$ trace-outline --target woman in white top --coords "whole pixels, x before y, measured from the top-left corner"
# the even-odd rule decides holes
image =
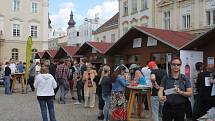
[[[54,90],[57,86],[57,84],[54,78],[51,74],[47,73],[49,72],[48,68],[49,69],[47,65],[43,65],[45,66],[41,67],[40,74],[37,75],[34,84],[35,89],[36,87],[37,93],[37,98],[40,105],[41,112],[43,120],[44,121],[48,121],[47,111],[47,107],[48,107],[49,113],[50,121],[56,121],[54,107],[53,98],[54,100]]]

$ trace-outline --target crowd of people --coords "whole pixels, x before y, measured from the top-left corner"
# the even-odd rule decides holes
[[[42,63],[38,63],[34,64],[31,60],[29,71],[28,85],[29,83],[31,91],[36,91],[37,98],[40,106],[43,121],[48,121],[47,107],[49,111],[49,116],[51,121],[56,121],[54,106],[54,99],[60,104],[65,104],[67,103],[65,99],[68,92],[71,94],[72,100],[78,100],[73,104],[78,105],[82,105],[86,108],[95,108],[96,102],[98,102],[98,120],[111,121],[127,121],[127,108],[129,96],[129,90],[126,86],[130,85],[134,86],[141,85],[146,85],[151,86],[151,97],[152,121],[159,121],[161,117],[163,121],[180,121],[191,120],[195,121],[200,117],[206,114],[208,110],[215,106],[215,69],[213,63],[205,66],[200,62],[196,63],[196,73],[192,82],[183,74],[181,74],[180,70],[182,62],[179,58],[173,58],[170,64],[171,68],[169,72],[159,68],[155,61],[149,61],[145,67],[141,67],[136,64],[131,64],[129,68],[122,64],[115,67],[111,67],[107,65],[96,66],[85,59],[80,60],[80,62],[74,62],[62,59],[58,61],[52,60],[50,64]],[[11,80],[13,73],[17,72],[21,73],[25,73],[25,63],[20,62],[20,63],[16,65],[13,59],[12,59],[4,64],[0,63],[0,79],[4,80],[5,92],[6,96],[12,94],[11,86],[12,80]],[[148,108],[146,101],[146,95],[142,97],[137,96],[137,100],[141,102],[141,117],[145,117],[145,112]],[[194,104],[192,107],[189,99],[194,95]],[[60,88],[60,93],[59,97],[55,96]]]

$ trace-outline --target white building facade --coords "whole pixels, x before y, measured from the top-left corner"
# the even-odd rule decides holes
[[[99,42],[111,43],[115,43],[119,38],[119,31],[118,27],[119,13],[118,13],[113,16],[113,17],[106,21],[106,22],[93,32],[94,37],[94,41]]]
[[[1,33],[0,40],[0,61],[4,62],[7,61],[11,58],[13,58],[17,61],[25,61],[26,55],[26,43],[29,35],[33,37],[33,41],[32,50],[35,54],[36,51],[40,51],[48,48],[48,0],[1,0],[0,3],[0,35]]]
[[[97,17],[93,18],[95,19],[90,19],[86,18],[85,17],[84,22],[83,24],[79,26],[75,26],[76,23],[75,22],[73,19],[73,14],[71,10],[70,19],[68,23],[69,26],[67,30],[68,37],[69,41],[68,39],[68,45],[81,45],[87,41],[91,41],[94,40],[93,34],[93,30],[97,29],[100,25],[99,18]]]

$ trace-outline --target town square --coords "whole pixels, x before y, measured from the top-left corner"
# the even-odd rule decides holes
[[[215,4],[215,0],[0,0],[0,117],[0,121],[118,121],[215,121]]]

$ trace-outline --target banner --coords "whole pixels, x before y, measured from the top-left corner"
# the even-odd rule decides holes
[[[26,78],[26,85],[25,83],[26,87],[26,94],[27,92],[27,86],[28,88],[27,83],[28,85],[29,70],[30,63],[32,52],[32,38],[33,37],[29,36],[27,41],[26,52],[26,72],[25,70],[26,74],[25,72],[26,76],[25,74]]]

